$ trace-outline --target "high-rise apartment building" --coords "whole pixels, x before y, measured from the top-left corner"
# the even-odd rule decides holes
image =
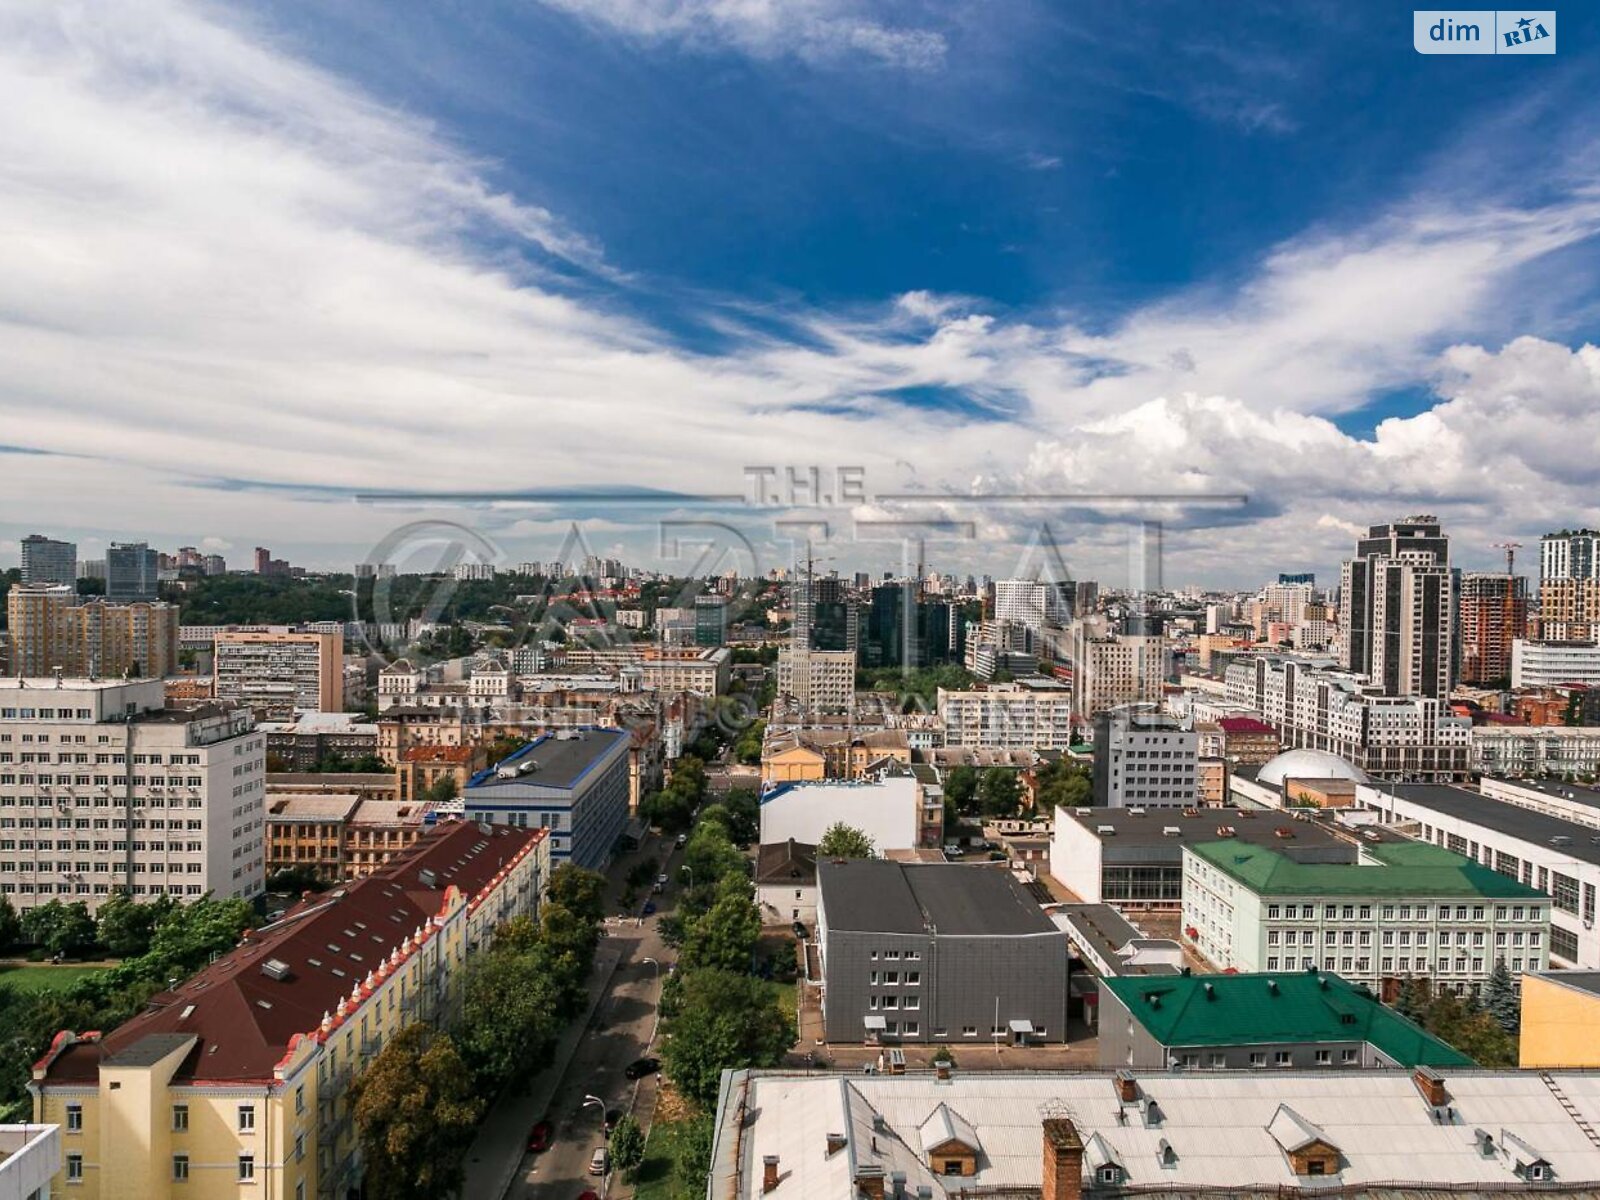
[[[1600,530],[1562,531],[1542,536],[1540,544],[1540,637],[1547,640],[1568,641],[1594,640],[1600,633]]]
[[[158,598],[159,554],[145,543],[112,543],[106,553],[106,598],[113,600],[136,601],[153,601]]]
[[[213,693],[219,699],[246,705],[264,719],[285,719],[297,711],[337,712],[343,710],[343,637],[335,632],[224,632],[218,634],[214,642]]]
[[[13,644],[12,675],[42,677],[58,671],[68,675],[94,677],[163,677],[179,669],[179,607],[161,602],[116,603],[101,599],[82,600],[71,585],[21,585],[8,592],[7,609]]]
[[[1355,557],[1343,564],[1341,579],[1344,663],[1348,671],[1365,676],[1387,696],[1447,697],[1451,686],[1453,583],[1449,562],[1448,540],[1434,516],[1413,516],[1388,524],[1370,526],[1368,536],[1358,540]]]
[[[187,901],[208,894],[252,898],[264,889],[265,735],[255,730],[247,711],[214,704],[167,710],[161,680],[117,681],[0,678],[0,812],[0,892],[21,910],[57,900],[86,902],[92,909],[131,879],[135,898],[165,895]]]
[[[1096,713],[1128,704],[1159,702],[1165,676],[1167,646],[1163,636],[1152,634],[1115,634],[1107,632],[1103,623],[1097,620],[1078,620],[1072,628],[1073,692],[1072,699],[1073,711],[1086,720]]]
[[[1507,679],[1511,675],[1513,642],[1526,636],[1529,602],[1523,577],[1502,573],[1466,573],[1461,577],[1459,608],[1460,650],[1460,681],[1469,684],[1486,684]]]
[[[853,704],[856,658],[853,651],[818,651],[786,647],[779,650],[776,668],[776,686],[779,697],[789,697],[806,714],[839,713],[848,711]]]
[[[21,579],[23,583],[60,584],[75,584],[77,577],[77,548],[74,543],[55,540],[36,533],[23,538],[21,544]]]

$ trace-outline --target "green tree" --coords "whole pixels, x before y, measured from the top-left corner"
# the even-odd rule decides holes
[[[734,788],[726,794],[723,804],[729,815],[729,832],[736,845],[749,846],[759,838],[759,826],[760,810],[758,793],[752,788]]]
[[[618,1122],[611,1133],[609,1142],[611,1156],[614,1168],[622,1171],[626,1180],[632,1183],[639,1164],[643,1161],[645,1144],[643,1134],[637,1122],[631,1114],[625,1114]]]
[[[740,763],[746,765],[758,765],[761,760],[765,729],[765,722],[757,720],[743,731],[735,743],[734,754]]]
[[[875,843],[864,831],[837,821],[826,830],[817,848],[818,858],[873,858],[875,854]]]
[[[171,897],[163,896],[148,904],[135,903],[123,888],[113,890],[96,914],[96,939],[113,957],[130,958],[144,954],[149,950],[156,926],[177,904]]]
[[[459,791],[457,780],[453,774],[446,773],[440,776],[423,791],[422,800],[443,804],[455,799]]]
[[[991,817],[1015,817],[1021,803],[1022,789],[1016,771],[1000,766],[991,766],[983,772],[978,789],[979,804],[984,815]]]
[[[1516,1034],[1520,1025],[1520,1001],[1511,976],[1504,959],[1500,957],[1495,963],[1486,981],[1482,996],[1483,1008],[1507,1034]]]
[[[596,925],[602,920],[606,912],[605,897],[606,881],[604,875],[567,863],[555,869],[550,877],[546,902],[564,907],[581,921]]]
[[[0,949],[12,946],[21,941],[22,933],[21,921],[8,896],[0,894]]]
[[[414,1023],[397,1033],[362,1074],[353,1081],[347,1094],[365,1160],[365,1194],[373,1200],[448,1200],[456,1195],[464,1179],[464,1159],[485,1104],[472,1090],[472,1078],[451,1036]]]
[[[959,813],[966,816],[973,811],[973,802],[977,791],[978,775],[974,768],[966,764],[961,764],[948,771],[943,784],[943,791],[948,800],[954,803]]]
[[[461,1056],[473,1072],[481,1094],[492,1095],[513,1080],[527,1080],[550,1063],[567,999],[561,993],[561,981],[552,975],[536,948],[523,949],[513,940],[497,939],[493,948],[470,962],[465,973],[462,1012],[456,1034]]]
[[[761,933],[760,915],[752,901],[750,885],[742,876],[727,876],[719,883],[715,901],[686,928],[679,964],[685,969],[718,968],[729,971],[748,971]]]
[[[1407,977],[1401,985],[1394,1004],[1395,1009],[1408,1019],[1418,1024],[1423,1024],[1430,997],[1430,990],[1425,979],[1418,977]]]
[[[795,1040],[796,1032],[768,989],[759,980],[731,971],[704,969],[685,973],[663,1055],[670,1078],[683,1094],[707,1110],[715,1105],[722,1070],[777,1065]]]
[[[53,901],[31,909],[22,916],[22,930],[28,941],[43,946],[50,954],[76,954],[89,949],[95,944],[96,928],[84,902],[65,904],[59,901]]]
[[[1070,809],[1090,805],[1092,801],[1092,774],[1086,767],[1063,757],[1040,768],[1037,777],[1038,807],[1049,815],[1058,807]]]

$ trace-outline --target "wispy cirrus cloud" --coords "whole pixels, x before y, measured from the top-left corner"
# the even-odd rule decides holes
[[[872,7],[843,0],[541,0],[589,22],[647,42],[672,42],[698,49],[731,50],[761,58],[794,57],[813,64],[862,59],[897,68],[922,70],[941,66],[948,50],[944,36],[937,31],[886,24],[870,15]]]
[[[835,457],[865,465],[875,488],[911,477],[933,490],[1248,491],[1247,513],[1176,513],[1172,557],[1202,579],[1228,578],[1283,553],[1333,554],[1356,526],[1425,500],[1485,544],[1493,521],[1595,520],[1596,352],[1525,338],[1491,351],[1460,342],[1551,300],[1545,268],[1600,230],[1600,199],[1575,185],[1535,206],[1417,196],[1358,226],[1318,229],[1266,249],[1241,279],[1174,292],[1109,322],[1085,312],[1011,313],[980,298],[908,289],[851,311],[772,303],[756,322],[751,302],[695,298],[686,317],[720,324],[719,351],[694,354],[647,320],[620,315],[629,279],[573,224],[491,183],[492,172],[423,123],[286,54],[262,31],[171,0],[134,13],[69,6],[13,8],[0,13],[0,103],[33,119],[0,124],[0,426],[10,453],[0,474],[0,536],[40,522],[126,536],[313,546],[371,545],[396,518],[349,502],[355,491],[620,487],[741,492],[745,466]],[[1426,410],[1351,437],[1333,420],[1399,383],[1437,389]],[[982,544],[951,552],[976,570],[1028,534],[1004,513],[984,513]],[[564,514],[541,511],[502,521],[510,537],[552,536]],[[1204,538],[1209,525],[1252,519],[1251,537]],[[1098,539],[1092,511],[1079,516],[1087,554]]]

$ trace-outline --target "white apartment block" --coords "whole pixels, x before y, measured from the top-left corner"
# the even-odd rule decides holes
[[[1226,676],[1228,700],[1256,711],[1277,729],[1287,748],[1308,748],[1332,752],[1373,776],[1444,781],[1464,779],[1469,768],[1475,734],[1469,719],[1452,716],[1443,700],[1422,696],[1383,696],[1356,676],[1285,656],[1261,655],[1229,666]]]
[[[1457,853],[1551,897],[1549,953],[1551,967],[1600,969],[1600,933],[1595,930],[1597,895],[1600,890],[1600,840],[1593,827],[1455,787],[1408,785],[1386,788],[1358,785],[1355,799],[1362,808],[1375,813],[1383,823],[1408,829],[1425,841]],[[1512,956],[1507,956],[1508,966],[1517,969]]]
[[[792,697],[796,705],[805,713],[838,713],[848,711],[854,701],[856,655],[854,651],[826,651],[787,647],[779,650],[776,668],[777,695]]]
[[[1182,927],[1185,937],[1220,970],[1251,972],[1326,970],[1378,989],[1385,978],[1423,977],[1439,987],[1465,993],[1481,986],[1501,956],[1514,975],[1548,966],[1551,899],[1532,888],[1421,842],[1363,847],[1346,863],[1296,862],[1274,849],[1222,841],[1183,846]]]
[[[1022,683],[992,685],[986,688],[960,691],[937,690],[936,709],[944,727],[944,745],[952,747],[992,746],[1013,748],[1066,749],[1072,742],[1071,695],[1062,687],[1038,688]]]
[[[1556,687],[1571,684],[1600,685],[1600,643],[1590,641],[1574,642],[1536,641],[1516,638],[1512,644],[1511,685],[1513,689]]]
[[[1592,776],[1600,773],[1600,727],[1534,726],[1486,726],[1471,729],[1470,767],[1475,772],[1516,777],[1567,776]]]
[[[254,897],[264,889],[265,733],[255,730],[248,710],[213,704],[166,710],[161,680],[128,681],[0,679],[0,891],[20,910],[54,901],[85,901],[92,910],[127,879],[130,860],[135,899],[165,894],[187,902],[210,892],[220,897]]]
[[[1053,615],[1054,606],[1049,604],[1046,585],[1032,580],[999,580],[994,583],[994,621],[1011,622],[1037,630],[1043,627],[1048,615]]]

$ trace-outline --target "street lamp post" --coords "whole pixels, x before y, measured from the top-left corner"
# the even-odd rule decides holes
[[[595,1095],[586,1094],[582,1107],[586,1108],[591,1105],[597,1106],[601,1112],[602,1122],[603,1145],[606,1152],[606,1172],[601,1175],[601,1196],[603,1200],[607,1196],[611,1164],[610,1160],[609,1139],[605,1134],[605,1116],[606,1110],[604,1101]]]

